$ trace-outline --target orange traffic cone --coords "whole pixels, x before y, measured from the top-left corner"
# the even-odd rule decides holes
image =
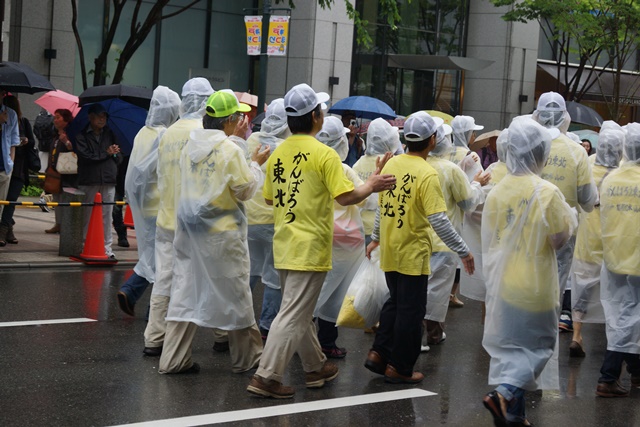
[[[134,222],[130,205],[127,205],[125,211],[124,221],[123,222],[125,226],[129,228],[134,229]]]
[[[83,251],[79,256],[71,256],[72,260],[83,262],[89,265],[113,265],[117,264],[117,260],[109,258],[105,252],[104,241],[104,232],[102,218],[102,198],[100,193],[96,193],[94,200],[94,205],[92,209],[88,230]]]

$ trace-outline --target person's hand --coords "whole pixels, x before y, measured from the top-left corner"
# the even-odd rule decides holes
[[[371,186],[373,192],[375,193],[383,191],[392,189],[396,183],[396,179],[394,175],[388,174],[383,175],[377,174],[371,174],[367,180],[366,183]]]
[[[114,155],[120,152],[119,146],[115,144],[113,144],[107,148],[107,153],[110,155]]]
[[[376,170],[373,174],[379,174],[382,170],[388,161],[390,159],[393,157],[393,153],[389,152],[386,152],[382,157],[382,158],[378,156],[376,159]]]
[[[1,112],[0,113],[0,124],[4,124],[8,122],[8,114],[6,110]]]
[[[244,115],[242,120],[238,122],[234,130],[233,135],[244,139],[249,128],[249,119],[247,115]]]
[[[23,146],[28,144],[29,141],[27,137],[20,137],[20,145],[18,146]]]
[[[481,186],[484,186],[488,184],[490,180],[491,176],[491,174],[483,171],[479,171],[475,176],[473,180],[476,182],[480,183]]]
[[[260,150],[261,146],[256,147],[256,148],[252,154],[251,159],[251,160],[256,162],[261,166],[266,162],[270,154],[270,148],[267,144],[262,150]]]
[[[379,245],[379,242],[375,241],[371,241],[367,247],[366,248],[366,257],[369,259],[371,259],[371,255],[372,251],[376,249]]]
[[[473,255],[470,253],[465,257],[461,258],[465,271],[470,275],[473,275],[475,270],[475,264]]]

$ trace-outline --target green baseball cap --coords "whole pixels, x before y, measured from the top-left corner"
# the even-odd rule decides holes
[[[247,112],[251,111],[251,106],[243,103],[239,103],[235,94],[230,89],[223,89],[210,95],[206,103],[206,114],[212,117],[220,118],[229,116],[237,112]]]

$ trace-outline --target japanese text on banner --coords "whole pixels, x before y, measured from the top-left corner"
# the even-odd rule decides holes
[[[288,38],[289,16],[271,16],[270,20],[268,36],[267,54],[274,56],[285,56],[288,42]]]
[[[247,55],[260,55],[261,48],[262,28],[262,16],[246,16],[244,17],[247,33],[246,37],[247,43]]]

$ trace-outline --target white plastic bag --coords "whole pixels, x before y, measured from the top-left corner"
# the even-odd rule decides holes
[[[336,325],[345,327],[363,329],[374,326],[379,320],[382,307],[389,297],[389,292],[384,273],[379,266],[379,249],[375,249],[371,255],[371,260],[365,258],[362,262],[351,283],[343,301]]]

